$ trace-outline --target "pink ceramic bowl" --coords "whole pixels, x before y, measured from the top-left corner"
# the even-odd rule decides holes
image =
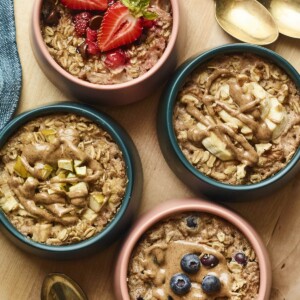
[[[178,50],[176,44],[179,26],[179,13],[178,0],[169,0],[172,6],[173,18],[173,27],[168,44],[163,54],[156,64],[147,72],[141,76],[128,82],[110,85],[104,85],[94,84],[77,78],[66,71],[56,63],[49,53],[43,40],[40,27],[41,11],[42,4],[44,0],[36,0],[34,4],[31,24],[30,37],[32,49],[39,66],[52,83],[64,92],[73,98],[86,102],[94,104],[115,105],[125,105],[142,99],[148,96],[155,91],[167,78],[176,67]]]
[[[130,300],[126,281],[129,261],[133,250],[136,244],[144,233],[156,223],[172,215],[191,211],[194,212],[203,212],[218,216],[224,219],[232,224],[240,230],[248,240],[256,253],[259,262],[260,272],[260,283],[259,294],[257,300],[269,300],[271,287],[271,267],[269,257],[266,249],[261,239],[251,225],[235,213],[219,205],[197,199],[182,199],[178,200],[168,201],[158,206],[144,215],[135,223],[124,244],[121,250],[117,261],[115,273],[114,284],[115,295],[117,300]]]

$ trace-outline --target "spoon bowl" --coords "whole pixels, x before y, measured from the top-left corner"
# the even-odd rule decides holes
[[[65,300],[69,299],[76,300],[87,300],[87,297],[83,291],[77,283],[73,280],[64,274],[56,273],[49,273],[45,278],[43,282],[41,293],[41,300]]]
[[[220,26],[228,33],[239,40],[249,43],[260,45],[266,45],[274,42],[278,37],[279,33],[277,25],[269,11],[260,3],[255,0],[215,0],[216,12],[216,19]]]
[[[264,2],[266,2],[266,6],[272,15],[276,22],[278,26],[279,32],[287,36],[295,38],[300,38],[300,0],[268,0]]]

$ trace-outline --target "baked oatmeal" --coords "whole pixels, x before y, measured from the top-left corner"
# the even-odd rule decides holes
[[[71,114],[58,114],[37,118],[27,123],[12,136],[0,151],[0,208],[19,232],[37,242],[53,245],[59,245],[75,243],[91,237],[103,230],[108,223],[113,219],[121,204],[125,193],[127,182],[126,168],[122,153],[118,146],[109,134],[92,121],[82,116]]]
[[[184,155],[193,166],[204,174],[218,181],[232,185],[257,183],[275,174],[287,165],[297,150],[300,142],[300,93],[291,78],[281,69],[271,62],[252,54],[220,55],[194,71],[186,80],[180,92],[174,109],[173,124],[178,143]]]
[[[73,76],[95,84],[107,85],[127,82],[144,74],[154,66],[163,54],[167,46],[172,29],[172,9],[169,0],[121,0],[115,1],[99,0],[96,5],[92,0],[86,1],[92,3],[92,7],[86,7],[84,3],[77,0],[44,0],[41,17],[41,30],[43,39],[50,54],[59,65]]]
[[[219,299],[226,300],[245,300],[256,299],[259,291],[259,266],[256,254],[247,239],[235,227],[224,220],[211,214],[194,212],[176,215],[162,221],[147,231],[141,238],[131,256],[128,271],[128,287],[131,300],[137,300],[169,300],[192,299],[215,300]]]

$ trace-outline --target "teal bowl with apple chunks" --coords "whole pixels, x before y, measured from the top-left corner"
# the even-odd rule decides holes
[[[57,114],[67,114],[69,113],[85,117],[93,122],[109,134],[122,153],[125,165],[125,170],[127,177],[127,182],[122,202],[113,218],[100,232],[89,238],[76,243],[59,245],[51,245],[34,241],[21,233],[14,227],[4,212],[0,208],[0,226],[1,230],[13,243],[26,252],[46,258],[57,259],[72,259],[89,255],[106,248],[122,236],[131,223],[138,209],[142,194],[143,178],[142,166],[138,152],[132,140],[122,127],[107,115],[96,110],[88,106],[68,102],[41,107],[29,111],[21,114],[12,120],[0,133],[0,149],[4,146],[10,137],[12,137],[22,126],[38,117]]]
[[[286,60],[277,53],[266,48],[250,44],[228,44],[207,51],[192,57],[186,61],[176,70],[174,74],[168,82],[161,98],[158,110],[157,125],[157,133],[161,150],[169,166],[177,176],[181,180],[198,195],[205,195],[214,200],[223,201],[238,201],[254,199],[266,195],[268,195],[284,185],[294,176],[299,169],[299,163],[300,151],[299,146],[290,161],[279,171],[274,175],[256,183],[232,185],[222,182],[207,176],[194,167],[188,160],[183,153],[178,143],[173,124],[173,114],[178,94],[183,86],[188,75],[201,66],[204,66],[207,62],[220,55],[229,54],[239,54],[248,53],[256,55],[274,64],[282,69],[290,78],[294,83],[296,87],[300,91],[300,76],[296,69]]]

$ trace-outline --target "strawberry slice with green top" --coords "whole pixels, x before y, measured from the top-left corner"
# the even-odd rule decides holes
[[[103,18],[98,37],[98,43],[99,49],[103,52],[111,50],[119,47],[125,45],[129,44],[137,40],[142,33],[143,27],[143,22],[142,17],[146,19],[155,19],[157,15],[147,10],[149,5],[150,0],[121,0],[121,2],[117,2],[110,6],[106,12]]]
[[[79,10],[99,10],[103,11],[107,9],[108,5],[108,0],[61,0],[61,3],[65,6],[70,9]]]

